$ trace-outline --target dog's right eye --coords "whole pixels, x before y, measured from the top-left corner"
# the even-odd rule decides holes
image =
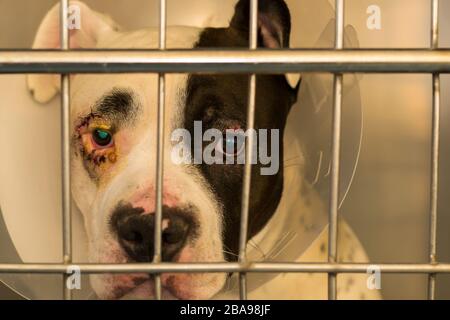
[[[99,147],[103,147],[102,148],[111,146],[111,145],[113,141],[112,135],[109,131],[102,129],[98,128],[93,130],[92,135],[93,142]]]

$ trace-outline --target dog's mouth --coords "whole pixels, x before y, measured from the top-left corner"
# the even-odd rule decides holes
[[[141,299],[149,299],[155,296],[155,292],[154,279],[150,276],[138,276],[133,278],[133,275],[130,274],[132,285],[126,285],[120,284],[115,287],[111,290],[110,294],[106,299],[113,300],[118,300]],[[163,287],[161,293],[164,299],[178,299],[168,289]]]
[[[128,275],[118,278],[120,279],[112,279],[112,288],[109,293],[105,298],[109,300],[126,300],[151,299],[155,297],[155,283],[154,278],[150,275]],[[185,299],[182,293],[177,291],[171,284],[173,284],[172,277],[169,275],[162,275],[161,299],[168,300]]]
[[[150,276],[142,277],[144,276],[138,276],[132,280],[133,285],[116,284],[118,285],[113,284],[114,288],[111,290],[106,298],[109,300],[119,300],[142,299],[151,299],[155,294],[155,290],[154,283]]]
[[[143,287],[146,283],[151,281],[150,277],[137,277],[133,279],[132,280],[133,285],[119,285],[112,289],[109,296],[108,295],[108,299],[115,300],[124,298],[128,295],[130,294],[138,288],[142,286]],[[129,276],[132,277],[132,275]]]

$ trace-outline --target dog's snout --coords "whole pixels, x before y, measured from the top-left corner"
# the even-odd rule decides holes
[[[132,260],[139,262],[152,262],[154,253],[154,241],[155,215],[152,213],[145,213],[142,208],[135,208],[130,205],[120,205],[114,212],[111,218],[111,224],[121,246]],[[162,261],[173,261],[186,243],[190,235],[194,233],[193,213],[189,210],[184,210],[163,206],[161,251],[162,249]]]
[[[153,233],[151,230],[154,226],[154,220],[152,216],[148,215],[135,214],[133,215],[123,215],[116,220],[117,236],[120,244],[127,253],[133,260],[140,261],[149,261],[153,255],[153,238],[152,240]]]

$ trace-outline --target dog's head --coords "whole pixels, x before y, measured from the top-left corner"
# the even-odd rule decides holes
[[[70,83],[72,132],[72,195],[83,216],[88,237],[90,261],[102,263],[152,262],[156,180],[157,136],[158,76],[153,74],[72,74]],[[237,260],[244,164],[222,164],[196,160],[189,163],[174,161],[174,147],[180,147],[180,136],[174,136],[174,132],[185,133],[193,139],[182,139],[193,156],[211,147],[197,132],[201,120],[202,133],[211,128],[222,134],[228,130],[245,129],[248,97],[248,75],[224,75],[172,74],[166,76],[165,91],[165,125],[162,240],[162,260],[178,262],[205,262]],[[71,48],[155,48],[158,42],[158,29],[150,29],[121,33],[112,21],[78,2],[73,2],[81,16],[80,29],[71,30]],[[278,135],[267,134],[270,147],[265,151],[278,157],[277,162],[282,164],[283,145],[278,145],[283,136],[283,131],[289,110],[296,97],[296,89],[290,87],[284,75],[258,75],[257,79],[255,129],[278,130]],[[169,27],[167,31],[167,48],[246,48],[249,42],[249,1],[241,0],[236,4],[234,16],[227,28],[199,28]],[[257,148],[258,162],[253,164],[249,216],[249,239],[263,228],[276,210],[283,190],[283,172],[278,166],[272,174],[261,174],[261,169],[267,166]],[[290,14],[283,0],[259,0],[258,47],[275,48],[289,47]],[[224,286],[226,274],[198,274],[162,274],[162,283],[166,297],[189,298],[210,298]],[[151,277],[146,274],[116,275],[92,275],[91,282],[97,294],[103,298],[118,298],[131,294],[135,297],[149,297],[153,295]],[[41,24],[34,44],[35,48],[58,48],[59,9],[57,5],[48,14]],[[28,78],[28,84],[37,101],[47,101],[57,92],[59,77],[50,75],[33,75]],[[212,144],[214,156],[236,159],[242,152],[238,139],[223,139]],[[265,137],[257,134],[256,139],[259,147]]]

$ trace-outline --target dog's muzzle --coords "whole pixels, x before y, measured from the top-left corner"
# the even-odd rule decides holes
[[[115,209],[111,217],[111,225],[113,233],[116,235],[119,243],[132,261],[139,262],[152,262],[154,254],[154,243],[155,213],[145,213],[143,208],[136,208],[128,204],[121,203]],[[192,239],[195,234],[194,211],[192,208],[182,209],[163,206],[162,223],[162,239],[161,243],[162,261],[168,262],[176,260],[179,253],[189,239]]]

